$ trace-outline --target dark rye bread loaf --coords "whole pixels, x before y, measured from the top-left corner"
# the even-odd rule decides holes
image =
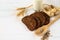
[[[42,25],[47,25],[50,21],[50,17],[45,13],[41,11],[42,12],[36,12],[28,16],[25,16],[22,20],[22,22],[26,25],[28,29],[32,31],[37,29],[38,28],[44,26]]]

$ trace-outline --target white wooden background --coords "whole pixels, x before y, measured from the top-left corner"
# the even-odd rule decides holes
[[[17,19],[16,15],[15,15],[17,11],[16,8],[30,5],[31,3],[32,5],[32,0],[0,0],[0,40],[40,40],[40,37],[36,36],[26,28],[26,27],[22,22]],[[60,40],[60,20],[59,20],[55,23],[53,23],[55,24],[51,26],[51,29],[50,27],[52,37],[50,36],[49,40]],[[59,7],[60,5],[60,0],[51,0],[53,1],[49,0],[44,0],[44,3],[52,4]]]

